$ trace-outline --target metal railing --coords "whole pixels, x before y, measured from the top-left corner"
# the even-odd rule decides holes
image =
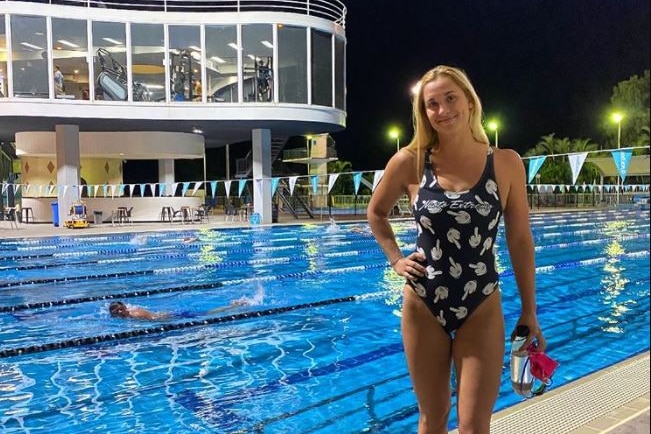
[[[191,1],[183,0],[49,0],[20,0],[21,2],[96,8],[166,12],[193,12],[197,13],[216,12],[278,12],[302,14],[330,20],[344,27],[347,10],[346,6],[339,0],[195,0]],[[16,0],[4,0],[8,2]]]

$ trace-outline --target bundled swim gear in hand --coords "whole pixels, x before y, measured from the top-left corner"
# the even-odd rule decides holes
[[[537,343],[531,343],[527,348],[530,366],[530,370],[533,377],[541,381],[542,385],[533,391],[533,395],[540,395],[545,392],[546,387],[552,384],[552,377],[559,364],[559,363],[543,352],[538,350]]]

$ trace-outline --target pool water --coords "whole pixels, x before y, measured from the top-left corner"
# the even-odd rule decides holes
[[[0,240],[0,433],[85,432],[230,433],[400,433],[416,431],[417,406],[406,369],[400,334],[400,297],[402,281],[387,265],[385,258],[365,224],[332,224],[233,229]],[[535,237],[539,318],[548,341],[548,353],[560,362],[552,387],[557,387],[649,350],[649,212],[640,210],[606,210],[602,211],[531,215],[532,229]],[[507,331],[511,330],[519,315],[519,300],[503,237],[496,242]],[[153,310],[173,312],[174,316],[166,321],[123,320],[109,317],[107,304],[116,299]],[[497,410],[516,404],[521,399],[511,391],[507,354]],[[392,222],[404,252],[412,250],[416,232],[412,221]],[[208,310],[228,306],[236,300],[247,304],[214,314]],[[450,430],[457,425],[453,406]],[[193,243],[184,243],[186,237],[198,237]]]

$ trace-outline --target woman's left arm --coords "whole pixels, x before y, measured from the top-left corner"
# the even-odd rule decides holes
[[[499,150],[499,156],[496,165],[496,174],[501,180],[500,184],[506,188],[506,197],[503,203],[503,210],[506,240],[513,269],[521,300],[522,310],[518,324],[526,324],[531,329],[527,345],[534,337],[538,342],[539,350],[544,351],[546,343],[537,319],[536,307],[537,309],[536,297],[534,246],[529,217],[529,208],[526,189],[526,176],[523,162],[518,154],[511,150]]]

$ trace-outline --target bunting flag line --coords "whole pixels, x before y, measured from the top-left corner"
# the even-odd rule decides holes
[[[355,196],[356,194],[357,196],[361,182],[362,177],[362,173],[361,172],[357,172],[353,174],[353,179]]]
[[[181,197],[185,197],[187,192],[189,188],[190,182],[183,182],[182,184],[182,188]]]
[[[338,173],[333,173],[329,175],[328,180],[328,188],[327,192],[330,193],[339,175]]]
[[[195,195],[199,188],[203,185],[203,181],[199,181],[195,182],[193,190],[191,194],[191,196],[195,196]]]
[[[372,191],[374,192],[375,189],[382,178],[384,174],[384,170],[376,170],[374,174],[374,178],[372,186]]]
[[[623,183],[627,175],[628,169],[630,164],[632,153],[632,149],[625,149],[621,150],[615,150],[611,151],[611,154],[621,179],[622,183]]]
[[[241,196],[246,184],[246,179],[240,179],[238,182],[238,197],[242,197]]]
[[[290,196],[294,195],[293,194],[296,182],[297,182],[298,176],[293,176],[289,178]]]
[[[226,197],[229,198],[230,196],[231,185],[232,181],[230,180],[226,180],[225,183]]]
[[[529,161],[528,172],[528,183],[531,183],[537,173],[546,159],[546,156],[538,156],[540,157],[535,157],[530,159]]]
[[[217,186],[217,181],[212,181],[210,182],[211,190],[211,195],[213,199],[215,198]]]
[[[274,178],[272,178],[271,187],[271,195],[273,196],[275,193],[279,184],[280,178],[276,177]]]
[[[568,157],[572,174],[572,184],[575,184],[581,169],[588,154],[587,152],[582,152],[584,153],[569,154]]]

